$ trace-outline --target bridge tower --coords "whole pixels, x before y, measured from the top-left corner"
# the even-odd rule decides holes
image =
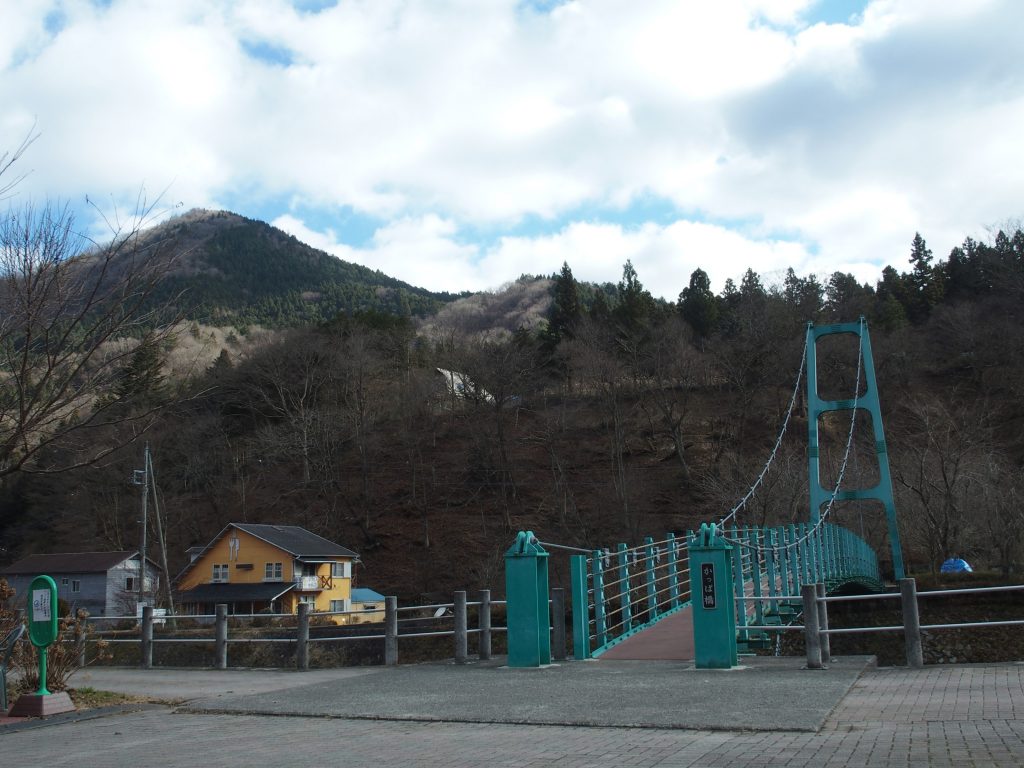
[[[870,488],[840,490],[836,495],[836,500],[877,500],[884,506],[896,580],[904,578],[904,565],[895,508],[890,469],[881,415],[870,340],[866,322],[862,316],[859,322],[819,326],[809,322],[807,332],[807,372],[809,493],[812,523],[817,523],[822,515],[822,508],[832,497],[833,490],[821,486],[819,447],[819,420],[826,412],[856,409],[870,413],[880,477],[878,484]],[[821,398],[818,393],[816,363],[816,344],[820,338],[834,334],[852,334],[858,336],[861,350],[863,375],[866,387],[863,395],[846,400],[828,401]]]

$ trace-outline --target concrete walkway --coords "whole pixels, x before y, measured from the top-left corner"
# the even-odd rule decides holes
[[[420,766],[700,766],[853,765],[1016,766],[1024,764],[1024,664],[875,669],[853,658],[824,671],[801,670],[797,658],[732,671],[700,672],[672,662],[575,662],[540,670],[509,670],[494,666],[423,665],[389,669],[320,671],[316,673],[175,671],[160,678],[161,691],[172,692],[171,676],[180,675],[180,694],[201,689],[194,679],[207,677],[217,688],[177,709],[146,710],[72,722],[56,719],[32,730],[20,725],[0,729],[0,756],[16,756],[20,765],[43,761],[52,766],[229,766],[261,761],[277,765]],[[629,688],[643,689],[672,713],[659,725],[648,710],[636,710]],[[114,669],[108,682],[139,688],[152,673]],[[762,702],[773,711],[752,716],[751,694],[765,686],[779,691]],[[529,703],[541,689],[555,691],[532,709]],[[725,719],[700,726],[708,708]],[[579,711],[610,713],[586,716],[593,722],[582,726]],[[286,678],[305,678],[310,684],[292,685]],[[100,669],[91,685],[102,686]],[[820,716],[819,726],[810,722],[812,712]]]

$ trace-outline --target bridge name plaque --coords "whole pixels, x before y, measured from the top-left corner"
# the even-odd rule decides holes
[[[706,609],[714,609],[717,604],[716,598],[715,575],[715,570],[714,563],[701,563],[701,581],[702,607]]]

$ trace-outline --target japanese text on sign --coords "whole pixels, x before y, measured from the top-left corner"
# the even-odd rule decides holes
[[[50,591],[45,589],[41,590],[33,590],[32,611],[31,621],[38,622],[49,622],[51,619],[51,598]]]
[[[701,579],[702,607],[706,609],[714,609],[716,605],[715,576],[714,563],[701,563]]]

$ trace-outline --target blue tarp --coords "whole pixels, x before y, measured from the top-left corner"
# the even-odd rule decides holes
[[[940,571],[943,573],[969,573],[973,572],[972,567],[964,560],[960,558],[949,558],[941,566]]]

